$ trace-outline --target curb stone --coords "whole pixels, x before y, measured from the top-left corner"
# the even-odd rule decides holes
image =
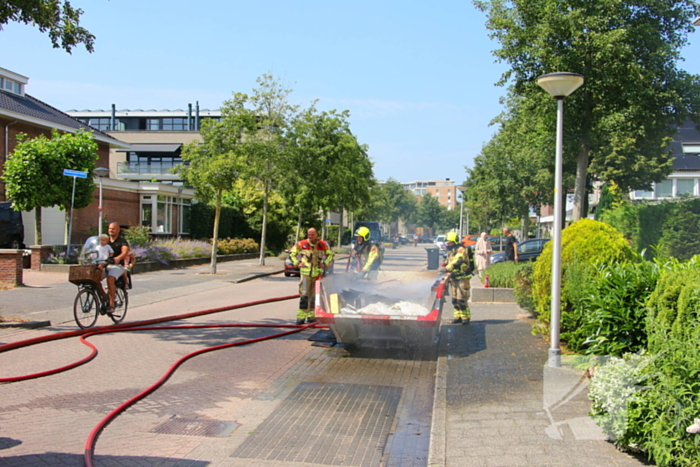
[[[0,322],[0,328],[15,328],[32,329],[51,326],[51,322],[48,320],[43,321],[39,321],[19,322]]]

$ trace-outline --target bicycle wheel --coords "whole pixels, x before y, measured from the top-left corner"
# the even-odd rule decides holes
[[[88,328],[94,325],[98,316],[99,301],[94,291],[87,288],[83,288],[78,293],[74,302],[74,318],[79,327],[83,329]]]
[[[114,323],[120,323],[124,318],[126,314],[128,306],[128,294],[126,290],[122,287],[116,287],[115,305],[114,312],[109,315]]]

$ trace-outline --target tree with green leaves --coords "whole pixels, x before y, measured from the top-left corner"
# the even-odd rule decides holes
[[[0,3],[0,31],[2,26],[12,22],[18,22],[35,26],[43,33],[48,33],[54,48],[61,48],[70,53],[75,46],[83,44],[88,52],[93,52],[95,36],[80,25],[80,17],[84,12],[79,8],[73,8],[69,1],[49,0],[7,0]]]
[[[687,34],[693,30],[692,21],[697,13],[698,3],[692,0],[565,0],[476,0],[475,5],[487,14],[487,27],[501,47],[494,52],[497,59],[510,65],[499,84],[511,83],[511,95],[524,97],[536,104],[520,109],[526,118],[549,123],[541,128],[553,135],[555,131],[555,101],[536,84],[537,77],[550,72],[565,71],[583,74],[585,78],[584,86],[566,99],[564,158],[575,165],[574,221],[586,216],[587,189],[592,180],[613,181],[623,190],[648,189],[652,182],[662,181],[671,171],[668,144],[677,127],[688,117],[700,123],[700,78],[678,68],[681,48],[687,43]],[[553,138],[546,149],[553,159],[555,150]]]
[[[16,209],[26,211],[35,210],[35,241],[39,246],[42,240],[41,231],[41,208],[57,206],[66,212],[66,244],[70,243],[67,233],[71,213],[71,201],[75,209],[81,209],[88,206],[94,199],[95,184],[92,176],[75,180],[75,195],[73,199],[73,177],[63,176],[63,169],[83,171],[92,174],[98,157],[97,148],[92,133],[84,132],[62,134],[54,130],[51,138],[41,135],[35,138],[29,138],[23,134],[17,135],[18,143],[5,164],[5,171],[2,177],[6,185],[6,193]]]
[[[366,147],[360,144],[350,130],[348,121],[349,111],[338,112],[337,110],[318,112],[314,105],[297,115],[292,122],[288,135],[288,156],[285,160],[286,175],[280,183],[281,188],[289,202],[295,208],[298,218],[296,238],[299,238],[303,214],[311,212],[324,212],[337,209],[342,213],[344,210],[353,211],[369,200],[369,190],[373,183],[372,164],[368,157]]]
[[[216,274],[217,266],[217,247],[222,201],[223,195],[232,191],[241,171],[241,161],[245,159],[247,152],[242,143],[244,136],[255,131],[255,120],[251,113],[245,109],[246,95],[236,93],[233,98],[225,102],[221,109],[222,115],[221,121],[217,122],[213,119],[204,119],[201,130],[202,142],[194,141],[184,146],[181,157],[185,163],[176,168],[186,185],[195,187],[197,200],[215,205],[215,217],[212,238],[211,263],[210,274]]]
[[[381,202],[379,205],[379,220],[389,224],[394,222],[398,229],[399,218],[406,222],[415,216],[417,202],[414,196],[401,185],[403,184],[391,178],[384,183],[380,184]]]
[[[496,224],[500,227],[515,216],[521,220],[523,232],[528,232],[529,214],[531,209],[537,210],[543,205],[552,203],[553,169],[552,156],[544,150],[548,139],[543,140],[542,136],[549,133],[540,131],[540,125],[537,120],[524,118],[528,113],[528,107],[534,103],[525,99],[509,101],[511,107],[494,121],[499,127],[496,133],[474,160],[474,166],[468,169],[469,196],[466,203],[476,217],[485,225]]]
[[[434,233],[436,228],[440,226],[441,220],[443,219],[442,212],[443,206],[439,203],[438,199],[434,198],[430,193],[426,193],[422,197],[420,202],[417,207],[416,221],[420,225],[429,228]]]
[[[240,176],[244,179],[252,179],[257,180],[264,194],[260,249],[260,265],[265,265],[267,214],[270,193],[275,183],[285,175],[284,170],[285,166],[284,162],[288,155],[285,137],[292,119],[297,111],[297,107],[290,104],[287,97],[292,92],[271,75],[263,74],[257,81],[258,85],[246,101],[252,107],[246,111],[256,119],[256,129],[246,133],[245,137],[241,143],[244,157],[240,162]]]

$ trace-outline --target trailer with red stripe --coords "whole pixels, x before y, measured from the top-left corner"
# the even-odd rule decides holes
[[[445,278],[437,277],[435,271],[421,272],[383,271],[377,282],[353,280],[350,275],[336,275],[319,280],[316,284],[315,317],[318,321],[329,326],[337,341],[350,347],[365,348],[428,349],[437,347],[444,300],[446,293]]]

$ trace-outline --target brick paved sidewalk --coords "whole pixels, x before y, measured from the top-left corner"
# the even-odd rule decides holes
[[[631,467],[649,465],[625,453],[617,451],[588,416],[590,405],[587,395],[588,379],[578,372],[566,368],[556,369],[546,367],[548,353],[546,342],[531,334],[532,321],[514,304],[472,304],[473,319],[469,325],[449,325],[444,327],[438,364],[432,432],[430,466],[465,467],[500,466],[575,467],[608,466]]]

